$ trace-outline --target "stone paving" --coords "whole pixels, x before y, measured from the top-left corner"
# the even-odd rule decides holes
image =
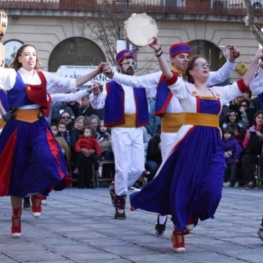
[[[208,263],[212,262],[237,263],[248,262],[263,263],[263,242],[258,238],[256,233],[259,227],[263,211],[263,189],[246,191],[241,188],[223,188],[223,197],[214,219],[201,222],[186,238],[186,253],[178,254],[172,251],[170,237],[172,230],[172,223],[168,222],[166,231],[163,236],[156,236],[153,229],[157,215],[139,210],[132,212],[127,209],[127,219],[123,221],[113,219],[114,210],[111,204],[107,187],[101,187],[94,189],[84,189],[70,188],[60,192],[52,192],[48,200],[48,204],[43,207],[43,213],[40,219],[33,218],[29,211],[23,210],[22,235],[19,239],[12,238],[10,233],[11,215],[10,201],[8,197],[0,198],[0,263],[30,262],[53,263],[78,263],[87,262],[98,263],[103,262],[126,263],[130,262],[143,263],[163,263]]]

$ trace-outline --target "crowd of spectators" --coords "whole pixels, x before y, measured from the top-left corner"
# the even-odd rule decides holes
[[[258,189],[257,178],[261,176],[263,169],[262,149],[263,127],[263,114],[262,107],[259,101],[258,97],[251,99],[251,92],[250,91],[241,96],[239,96],[229,103],[229,107],[225,105],[220,117],[220,126],[223,134],[222,139],[223,145],[225,152],[225,172],[223,185],[226,187],[239,187],[240,184],[244,185],[246,190]]]
[[[99,164],[99,160],[114,160],[114,155],[111,146],[111,128],[103,126],[103,116],[105,101],[105,96],[102,85],[95,83],[91,93],[82,97],[80,101],[64,102],[56,102],[52,103],[51,126],[53,132],[65,155],[71,175],[79,179],[79,188],[91,187],[91,178],[88,171],[92,167],[88,165],[92,163],[95,171],[95,176],[100,177]],[[257,97],[251,98],[251,92],[247,92],[242,96],[238,97],[229,103],[229,105],[224,105],[220,117],[220,127],[222,131],[222,142],[225,152],[225,172],[223,184],[226,187],[239,187],[240,184],[245,186],[246,190],[257,189],[257,184],[255,174],[255,166],[257,165],[263,171],[262,143],[263,133],[263,113],[261,105]],[[160,144],[161,122],[160,118],[154,116],[153,112],[155,100],[149,97],[150,125],[144,128],[145,160],[145,170],[142,176],[146,182],[150,182],[155,175],[162,162]],[[90,147],[81,147],[80,140],[86,137],[91,137],[95,140],[97,144],[89,144]],[[90,135],[85,137],[85,132]]]

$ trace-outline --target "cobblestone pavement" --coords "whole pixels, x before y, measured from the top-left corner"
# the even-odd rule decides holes
[[[186,238],[186,253],[178,254],[172,251],[170,237],[172,230],[172,223],[168,222],[166,231],[163,236],[156,236],[153,229],[157,215],[139,210],[132,212],[127,209],[127,219],[122,221],[113,219],[114,210],[111,204],[108,189],[104,187],[93,189],[84,189],[70,188],[60,192],[52,192],[48,200],[48,204],[43,207],[43,213],[40,219],[33,218],[29,211],[23,211],[22,236],[18,239],[13,239],[10,234],[11,214],[10,201],[8,197],[0,198],[0,205],[1,209],[0,216],[0,263],[24,262],[59,263],[105,262],[124,263],[132,262],[145,263],[163,262],[168,263],[211,263],[218,262],[231,263],[253,262],[263,263],[263,243],[257,236],[256,232],[259,227],[263,210],[263,189],[246,191],[241,188],[229,188],[223,189],[223,197],[214,219],[201,222]]]

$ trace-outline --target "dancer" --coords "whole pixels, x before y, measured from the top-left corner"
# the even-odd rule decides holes
[[[206,84],[209,73],[209,69],[210,65],[203,56],[195,56],[190,60],[186,70],[186,75],[189,82],[185,82],[170,70],[163,56],[160,44],[157,37],[155,41],[149,46],[155,50],[166,81],[173,94],[180,100],[182,107],[185,112],[183,116],[184,124],[179,130],[177,135],[173,143],[171,150],[164,160],[154,179],[149,183],[139,192],[133,193],[130,197],[132,209],[140,208],[144,210],[165,214],[171,214],[174,225],[174,230],[171,237],[173,246],[175,252],[185,252],[184,235],[188,234],[187,223],[190,219],[196,225],[199,219],[204,220],[209,218],[213,218],[221,197],[223,177],[224,173],[224,154],[220,137],[219,122],[219,116],[221,108],[221,104],[227,102],[246,91],[253,77],[259,59],[263,57],[262,49],[259,49],[254,58],[249,69],[243,78],[233,84],[222,87],[213,87],[208,89]]]
[[[110,193],[114,207],[115,205],[115,219],[125,219],[126,217],[125,213],[126,195],[129,187],[131,187],[138,179],[144,170],[144,154],[143,133],[143,129],[141,126],[149,125],[149,118],[147,101],[145,89],[132,89],[124,85],[119,85],[116,81],[112,81],[107,84],[107,95],[105,103],[104,120],[104,126],[108,127],[112,127],[111,132],[112,148],[115,160],[115,178],[110,187]],[[118,69],[121,74],[130,75],[134,75],[134,58],[132,53],[128,50],[122,50],[117,54],[116,58]]]
[[[3,130],[0,139],[0,163],[3,164],[0,174],[0,196],[10,195],[13,212],[11,233],[13,237],[19,237],[21,234],[21,215],[22,211],[21,206],[22,198],[28,195],[32,195],[32,203],[31,212],[34,217],[40,217],[42,208],[41,203],[41,193],[46,194],[50,189],[61,190],[68,184],[72,184],[67,171],[65,161],[62,155],[61,150],[52,133],[44,116],[48,114],[48,110],[49,106],[47,98],[47,93],[75,91],[79,87],[95,76],[100,72],[100,67],[96,70],[76,80],[67,78],[60,78],[51,73],[36,71],[40,64],[37,54],[36,48],[30,44],[26,44],[19,48],[10,68],[6,69],[0,68],[0,86],[7,91],[8,101],[9,107],[15,109],[12,113],[12,118],[8,121]]]
[[[173,96],[171,92],[168,88],[163,78],[161,71],[143,76],[134,76],[123,74],[115,73],[110,69],[108,65],[104,65],[103,71],[107,76],[111,76],[113,80],[122,85],[126,85],[130,87],[146,87],[147,91],[151,89],[151,97],[156,97],[155,104],[155,114],[162,117],[161,119],[162,123],[161,140],[161,149],[162,159],[164,159],[172,144],[177,132],[182,125],[182,114],[183,110],[177,98]],[[191,53],[189,44],[185,42],[174,44],[169,48],[170,60],[172,66],[171,70],[180,74],[184,73]],[[223,82],[229,78],[234,66],[237,50],[234,45],[230,52],[229,61],[226,62],[223,67],[216,72],[210,72],[207,81],[207,86],[212,86]],[[158,215],[155,227],[155,233],[158,235],[162,235],[165,231],[167,219],[167,215]],[[193,222],[189,222],[189,226],[194,227]],[[155,93],[157,88],[157,94]]]

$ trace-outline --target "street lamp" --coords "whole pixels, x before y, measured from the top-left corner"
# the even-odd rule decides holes
[[[126,19],[127,21],[130,15],[129,6],[129,0],[114,0],[117,2],[126,2]],[[129,43],[127,39],[126,40],[126,47],[129,51]]]

